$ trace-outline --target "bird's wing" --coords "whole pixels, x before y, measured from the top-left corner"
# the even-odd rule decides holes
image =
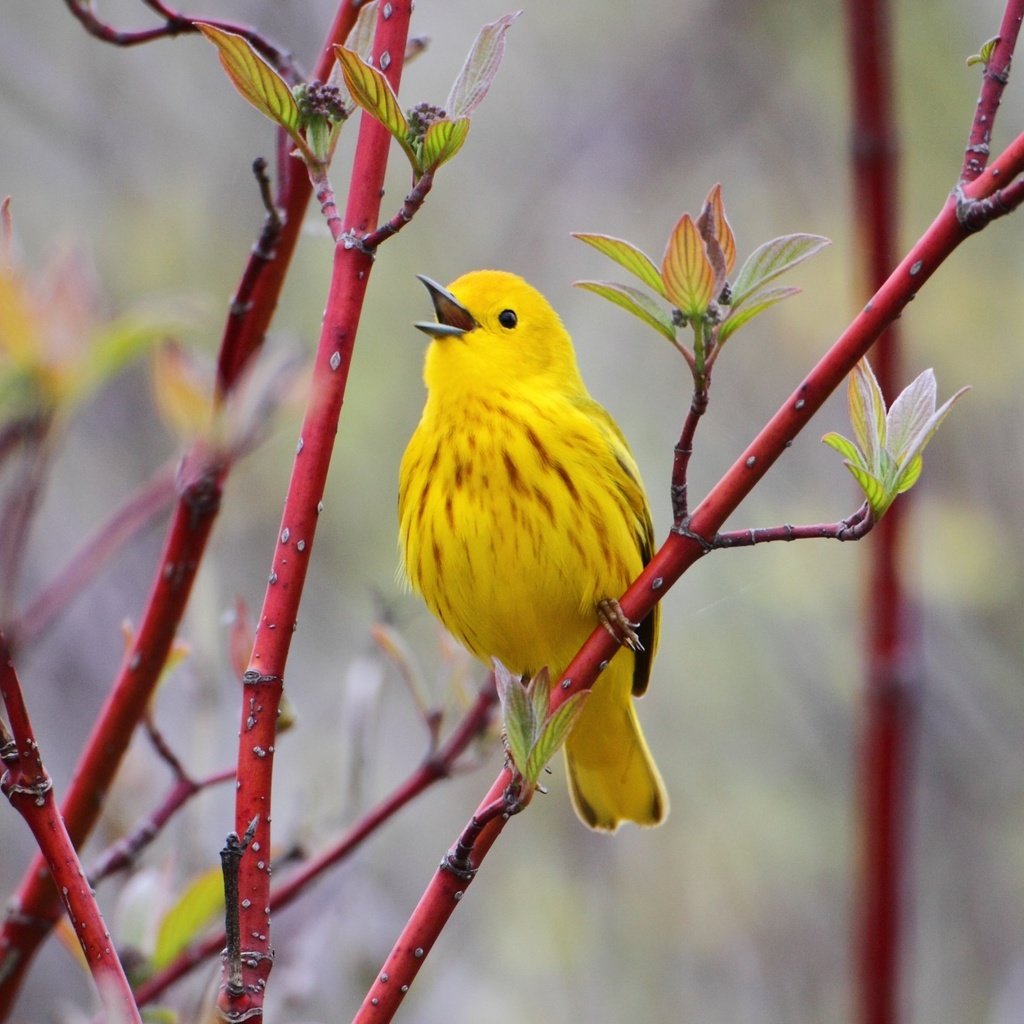
[[[644,566],[651,560],[654,548],[654,534],[652,518],[638,468],[622,432],[609,413],[598,403],[588,396],[581,396],[578,401],[580,407],[605,435],[610,450],[614,455],[618,472],[614,474],[614,484],[618,487],[631,520],[632,531]],[[638,626],[637,631],[643,650],[635,654],[632,691],[638,697],[646,691],[660,631],[660,604],[657,604]]]

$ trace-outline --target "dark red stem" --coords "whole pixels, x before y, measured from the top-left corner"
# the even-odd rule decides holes
[[[91,884],[95,886],[106,877],[133,866],[141,852],[155,840],[169,820],[193,797],[208,788],[233,780],[235,771],[231,767],[196,781],[185,775],[177,777],[161,804],[127,835],[104,851],[93,863],[87,873]]]
[[[69,11],[91,36],[111,45],[124,48],[147,44],[157,40],[198,33],[197,20],[245,38],[256,51],[292,85],[302,80],[299,71],[295,68],[292,56],[266,39],[250,27],[239,23],[213,19],[198,19],[171,9],[165,5],[147,4],[164,19],[164,24],[147,29],[133,30],[119,30],[101,20],[86,0],[63,0]]]
[[[919,712],[916,666],[920,659],[920,635],[912,629],[900,567],[906,518],[912,507],[906,497],[891,508],[878,527],[873,545],[865,600],[867,663],[858,763],[860,857],[857,862],[855,939],[857,1019],[864,1024],[893,1024],[898,1019],[900,950],[904,922],[906,849],[910,830],[907,816],[912,740]],[[846,5],[853,91],[852,159],[855,187],[854,219],[860,230],[864,289],[869,294],[883,282],[897,258],[898,202],[898,147],[892,81],[891,19],[887,0],[848,0]],[[900,340],[896,324],[883,334],[869,354],[886,402],[890,404],[901,389]]]

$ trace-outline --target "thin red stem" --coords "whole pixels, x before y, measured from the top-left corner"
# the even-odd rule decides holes
[[[982,85],[966,147],[961,177],[962,184],[973,181],[984,171],[988,161],[994,124],[1005,86],[1008,80],[1011,60],[1024,16],[1024,0],[1009,0],[1005,7],[996,43],[984,69]]]
[[[161,804],[127,835],[107,849],[93,862],[88,872],[89,881],[94,886],[111,875],[131,867],[142,852],[154,841],[171,818],[193,797],[204,790],[235,779],[233,767],[198,780],[183,775],[176,778]]]
[[[814,539],[831,539],[843,542],[861,540],[877,523],[871,516],[869,505],[865,502],[857,512],[840,522],[796,526],[785,524],[780,526],[733,531],[717,534],[712,543],[714,550],[747,547],[762,543]]]
[[[197,33],[196,21],[201,21],[246,39],[254,49],[292,85],[301,81],[301,74],[296,68],[291,55],[275,45],[248,26],[239,23],[214,19],[196,18],[171,9],[164,4],[146,4],[164,19],[164,24],[147,29],[133,30],[119,30],[103,21],[85,0],[64,0],[65,6],[91,36],[113,46],[128,48],[147,44],[162,39]]]
[[[684,527],[688,516],[688,472],[689,462],[693,452],[693,442],[696,430],[708,406],[709,396],[710,372],[706,369],[703,379],[703,386],[695,388],[691,398],[691,404],[674,451],[670,492],[674,527]]]
[[[362,115],[341,242],[336,245],[326,311],[314,364],[311,398],[305,414],[253,650],[243,681],[245,689],[238,756],[235,828],[239,836],[256,820],[254,837],[239,865],[240,932],[243,937],[241,986],[221,986],[220,1011],[236,1020],[261,1011],[264,991],[272,964],[270,917],[271,784],[274,760],[276,719],[282,692],[285,668],[309,562],[366,288],[372,267],[372,254],[357,242],[377,224],[391,136],[376,120]],[[391,86],[397,91],[403,65],[411,10],[411,0],[392,0],[379,9],[373,49],[373,66],[384,67]]]
[[[434,944],[472,882],[481,863],[509,819],[501,811],[505,805],[505,794],[512,781],[511,771],[504,769],[493,783],[464,830],[434,873],[427,887],[366,995],[353,1020],[353,1024],[380,1024],[392,1020]],[[466,832],[472,833],[469,855],[471,859],[465,867],[458,866],[466,857]]]

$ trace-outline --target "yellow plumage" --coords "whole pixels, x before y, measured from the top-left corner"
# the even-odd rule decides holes
[[[545,298],[521,278],[503,271],[474,271],[443,289],[428,280],[439,322],[416,325],[434,337],[427,352],[424,376],[428,394],[424,412],[401,463],[399,495],[400,543],[408,580],[449,631],[485,663],[493,656],[514,672],[532,674],[547,664],[554,680],[596,626],[599,601],[618,598],[650,557],[653,541],[651,519],[639,474],[625,440],[609,414],[589,396],[579,374],[570,336]],[[657,642],[659,619],[657,607],[637,629],[644,651],[620,648],[598,680],[565,746],[572,801],[581,819],[592,828],[614,830],[623,819],[654,826],[667,815],[667,795],[637,722],[632,697],[645,691]]]

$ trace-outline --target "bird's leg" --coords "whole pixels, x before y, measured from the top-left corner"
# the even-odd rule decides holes
[[[597,609],[598,618],[602,625],[617,643],[627,647],[636,652],[640,652],[644,650],[643,646],[636,631],[639,624],[631,622],[625,615],[617,599],[605,598],[598,602]]]

